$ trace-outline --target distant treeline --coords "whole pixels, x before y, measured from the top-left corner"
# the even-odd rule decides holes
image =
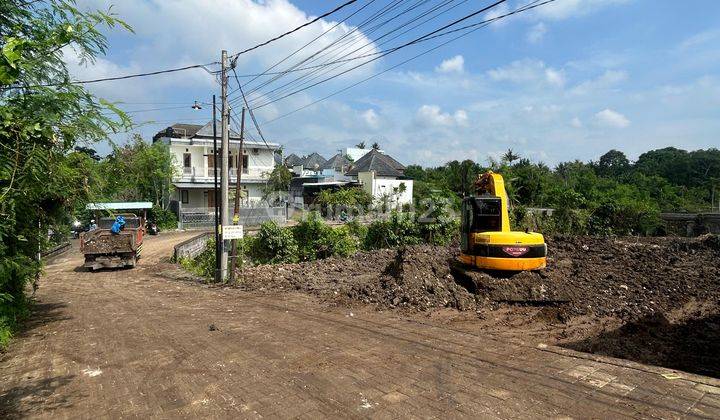
[[[404,172],[415,180],[414,193],[416,200],[437,196],[450,198],[457,207],[462,196],[472,194],[474,180],[479,173],[490,169],[503,175],[513,211],[512,216],[517,225],[554,233],[595,234],[633,234],[652,235],[665,233],[665,227],[659,217],[660,212],[693,212],[717,209],[720,198],[720,150],[713,148],[705,150],[687,151],[670,147],[644,153],[632,163],[623,152],[613,149],[601,156],[599,160],[585,163],[580,161],[564,162],[552,168],[540,162],[532,162],[509,149],[499,161],[492,160],[485,166],[470,160],[449,162],[441,167],[425,168],[412,164]],[[552,216],[543,216],[538,212],[528,213],[526,208],[553,208]]]

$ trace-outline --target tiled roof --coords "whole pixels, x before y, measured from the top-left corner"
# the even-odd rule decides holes
[[[318,168],[322,168],[327,161],[324,157],[315,152],[305,158],[302,162],[304,168],[313,170],[317,167]]]
[[[301,158],[294,153],[289,155],[285,158],[285,164],[288,166],[294,166],[302,164],[302,158]]]
[[[335,169],[339,170],[350,167],[351,162],[342,154],[339,153],[329,159],[320,169]]]
[[[372,150],[356,161],[353,166],[347,174],[349,176],[357,176],[359,172],[365,172],[374,171],[376,175],[383,176],[399,177],[403,176],[402,170],[404,170],[404,167],[394,159],[376,150]],[[402,168],[397,168],[398,165]]]

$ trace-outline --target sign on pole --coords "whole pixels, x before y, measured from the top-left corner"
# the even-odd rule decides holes
[[[223,239],[229,240],[234,239],[243,239],[244,235],[243,225],[227,225],[222,227]]]

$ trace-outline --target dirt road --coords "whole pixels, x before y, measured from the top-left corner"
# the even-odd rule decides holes
[[[82,263],[78,253],[66,254],[49,265],[37,297],[36,313],[26,332],[15,340],[0,361],[0,417],[52,417],[68,418],[123,417],[222,417],[245,418],[274,417],[370,417],[374,418],[435,417],[533,418],[542,417],[720,417],[720,381],[686,374],[663,376],[666,370],[609,359],[596,358],[549,346],[526,346],[487,336],[464,333],[379,312],[331,308],[306,295],[284,292],[275,297],[231,289],[208,288],[163,277],[173,267],[161,261],[169,255],[173,244],[187,238],[189,234],[170,234],[149,238],[137,269],[91,273],[76,270]]]

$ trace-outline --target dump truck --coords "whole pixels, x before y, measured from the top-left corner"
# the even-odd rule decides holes
[[[144,218],[131,214],[122,214],[125,221],[124,227],[115,234],[112,230],[112,226],[117,217],[104,217],[99,219],[97,229],[83,232],[80,237],[80,249],[85,259],[84,267],[94,270],[104,268],[134,267],[140,258],[145,230]]]

